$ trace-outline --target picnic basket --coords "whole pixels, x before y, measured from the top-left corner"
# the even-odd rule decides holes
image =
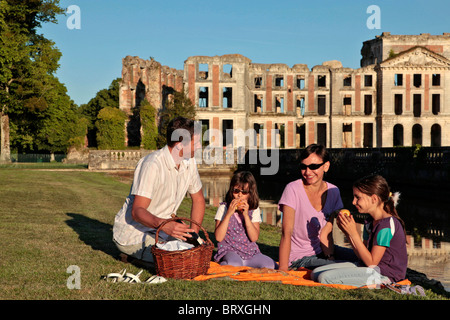
[[[159,232],[164,225],[173,221],[186,220],[199,226],[202,230],[206,239],[201,245],[190,249],[175,251],[170,251],[161,249],[154,245],[150,248],[154,259],[155,269],[157,274],[166,278],[181,279],[191,279],[199,275],[206,274],[209,268],[214,245],[210,239],[206,230],[196,222],[188,218],[176,217],[167,220],[162,223],[157,230],[155,239],[159,239]]]

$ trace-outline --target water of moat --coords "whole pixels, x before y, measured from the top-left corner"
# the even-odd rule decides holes
[[[427,189],[409,185],[395,186],[391,185],[392,190],[401,192],[401,198],[397,208],[400,216],[405,222],[409,241],[408,250],[408,268],[427,274],[428,278],[440,281],[446,290],[450,292],[450,194],[446,197],[441,194],[433,196],[434,193]],[[290,181],[275,181],[271,179],[266,179],[262,176],[257,179],[258,190],[261,200],[260,206],[262,213],[263,222],[281,226],[282,216],[277,205],[285,186]],[[229,185],[231,174],[226,174],[205,173],[201,175],[206,203],[216,206],[223,200]],[[342,198],[345,207],[353,211],[351,181],[330,181],[340,188]],[[334,235],[336,244],[349,246],[348,242],[339,229],[335,228]]]

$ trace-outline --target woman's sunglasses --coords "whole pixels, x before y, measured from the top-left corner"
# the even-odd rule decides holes
[[[237,194],[241,192],[244,196],[245,195],[249,194],[250,191],[246,190],[242,190],[237,188],[234,188],[233,191],[234,194]]]
[[[300,165],[300,169],[302,170],[306,170],[308,168],[311,170],[316,170],[320,168],[321,166],[325,164],[325,162],[324,162],[320,164],[312,164],[308,165],[301,163]]]

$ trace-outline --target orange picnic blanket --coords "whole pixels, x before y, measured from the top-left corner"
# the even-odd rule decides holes
[[[218,278],[230,279],[240,281],[252,281],[275,282],[286,284],[308,286],[325,286],[343,289],[356,289],[359,287],[337,284],[322,284],[311,280],[311,270],[304,268],[300,268],[295,271],[290,271],[286,272],[282,271],[264,268],[255,268],[240,266],[220,265],[215,262],[210,262],[210,267],[206,275],[201,275],[194,278],[193,280],[199,281],[203,281],[211,279],[220,279]],[[404,280],[398,284],[402,285],[411,284],[408,280]]]

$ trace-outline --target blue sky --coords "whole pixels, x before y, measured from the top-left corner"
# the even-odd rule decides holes
[[[359,68],[361,46],[363,41],[372,39],[383,32],[394,34],[418,34],[423,33],[440,34],[450,31],[448,16],[450,0],[322,0],[318,1],[288,0],[267,1],[263,0],[220,1],[174,0],[166,1],[138,0],[60,0],[63,9],[75,4],[80,10],[80,29],[68,29],[67,20],[76,17],[74,11],[59,17],[58,24],[45,24],[40,32],[53,41],[63,54],[57,76],[67,86],[69,96],[79,105],[88,102],[100,90],[108,87],[113,79],[120,77],[122,58],[129,55],[146,59],[153,57],[162,64],[178,69],[183,69],[184,61],[191,56],[202,55],[211,56],[236,53],[242,54],[256,63],[284,63],[290,66],[297,64],[307,64],[310,69],[329,60],[340,60],[344,67]],[[371,4],[380,8],[380,29],[369,29],[366,22],[375,13],[366,11]]]

